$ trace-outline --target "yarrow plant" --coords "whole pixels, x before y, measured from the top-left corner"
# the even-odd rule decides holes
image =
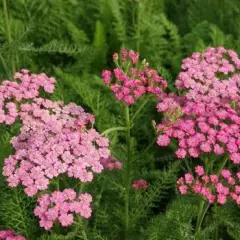
[[[239,110],[240,104],[239,100],[240,86],[240,60],[235,52],[231,50],[227,50],[222,47],[216,48],[208,48],[202,53],[195,53],[190,57],[184,60],[182,64],[182,71],[180,72],[176,81],[176,87],[183,93],[179,96],[173,93],[159,95],[157,99],[161,100],[157,106],[158,111],[164,113],[165,118],[157,127],[160,134],[157,141],[158,145],[163,146],[168,146],[172,139],[176,139],[178,147],[176,154],[177,158],[182,159],[189,157],[203,159],[204,166],[198,166],[195,168],[196,178],[189,172],[177,181],[178,190],[181,194],[185,195],[190,193],[201,196],[206,200],[202,200],[197,221],[195,238],[199,240],[199,232],[205,215],[210,205],[216,203],[223,205],[230,199],[234,200],[239,206],[239,172],[236,177],[226,167],[229,163],[228,159],[230,159],[234,166],[240,163],[240,121]],[[212,166],[218,166],[217,173]],[[220,156],[224,159],[219,163]],[[187,168],[191,170],[186,160]]]
[[[26,240],[25,237],[22,236],[15,233],[14,231],[10,230],[0,230],[0,240]]]
[[[1,123],[5,123],[11,125],[18,119],[22,124],[19,135],[12,138],[11,143],[14,149],[14,154],[4,160],[3,175],[7,177],[7,180],[10,187],[16,187],[21,184],[25,189],[25,193],[29,196],[37,194],[41,196],[38,198],[39,205],[34,212],[40,219],[40,226],[47,230],[51,229],[55,221],[59,221],[62,226],[70,226],[73,222],[73,213],[88,219],[91,215],[91,206],[92,198],[90,194],[86,193],[77,195],[73,189],[66,189],[62,192],[58,191],[48,194],[41,195],[43,190],[48,192],[50,184],[56,184],[61,176],[65,174],[69,177],[77,179],[80,184],[93,181],[93,174],[102,172],[104,168],[111,170],[121,168],[121,162],[111,157],[109,149],[109,142],[107,138],[99,134],[93,127],[95,119],[93,115],[85,112],[83,108],[73,103],[66,105],[60,101],[55,102],[39,97],[41,88],[48,93],[52,93],[54,89],[55,78],[49,78],[44,74],[30,74],[28,70],[23,70],[15,75],[16,82],[3,81],[0,87],[1,94],[1,102],[0,106],[2,110],[0,115]]]
[[[145,191],[150,194],[151,190],[147,181],[143,179],[134,180],[133,171],[133,141],[132,130],[135,120],[147,102],[148,96],[153,95],[158,101],[157,108],[158,112],[163,113],[163,119],[157,126],[157,144],[162,147],[169,146],[174,140],[177,144],[176,155],[178,159],[183,159],[188,171],[177,182],[178,191],[183,195],[193,194],[200,197],[199,214],[196,222],[195,239],[200,239],[200,231],[203,220],[209,207],[213,204],[223,205],[231,200],[240,205],[240,172],[234,169],[240,162],[240,118],[239,114],[240,106],[240,60],[234,51],[219,48],[208,48],[202,53],[195,53],[190,57],[182,61],[182,69],[176,80],[176,86],[180,94],[172,93],[166,93],[167,83],[156,71],[150,68],[146,60],[140,61],[140,54],[131,50],[122,49],[120,54],[114,53],[112,58],[117,67],[112,70],[104,70],[101,75],[105,85],[109,87],[121,105],[125,122],[123,126],[112,127],[101,134],[94,128],[95,118],[81,107],[73,103],[65,104],[61,101],[53,101],[47,98],[41,98],[41,92],[48,94],[54,92],[55,79],[43,74],[32,74],[25,69],[15,75],[15,82],[4,81],[0,87],[0,124],[11,125],[17,122],[22,124],[18,135],[10,139],[14,152],[4,160],[3,173],[10,187],[22,186],[29,197],[36,196],[38,203],[34,210],[35,216],[39,218],[41,227],[51,230],[56,222],[58,226],[66,227],[76,224],[79,218],[90,219],[92,212],[92,196],[83,190],[84,183],[94,181],[94,175],[100,173],[105,169],[110,171],[122,169],[122,186],[117,184],[123,192],[124,200],[124,215],[123,220],[125,239],[129,239],[131,224],[131,192],[140,196]],[[109,148],[109,140],[104,136],[113,131],[124,131],[126,148],[123,149],[124,164],[111,155]],[[203,162],[199,166],[193,162],[191,166],[195,166],[193,171],[188,163],[191,157]],[[69,178],[76,186],[69,186],[65,178]],[[60,186],[58,182],[64,182],[67,187]],[[133,106],[139,99],[140,105]],[[141,97],[145,97],[145,101],[140,101]]]
[[[135,189],[148,189],[148,183],[144,180],[138,180],[131,184],[132,173],[132,157],[131,130],[133,121],[148,101],[148,95],[157,96],[163,94],[163,93],[167,86],[167,82],[159,75],[157,71],[150,68],[146,60],[140,61],[140,54],[131,50],[122,49],[120,54],[116,53],[113,54],[113,60],[116,66],[112,71],[108,70],[104,70],[102,73],[103,82],[109,87],[114,94],[117,100],[123,103],[124,109],[125,126],[113,128],[113,130],[124,129],[126,132],[126,144],[127,148],[126,159],[124,163],[123,173],[124,175],[124,187],[125,191],[124,202],[125,213],[124,220],[125,239],[128,239],[129,235],[129,198],[131,185]],[[135,117],[131,117],[131,106],[143,96],[147,96],[143,102],[135,113]]]
[[[24,69],[20,72],[15,73],[14,77],[15,81],[9,81],[7,80],[3,81],[0,87],[0,124],[5,123],[8,125],[12,125],[15,121],[19,114],[19,103],[22,101],[31,100],[39,96],[40,91],[43,90],[47,93],[53,93],[56,80],[51,77],[49,78],[45,73],[39,74],[32,74],[26,69]]]
[[[159,112],[167,113],[172,112],[175,117],[175,121],[168,121],[168,118],[162,123],[158,125],[158,131],[162,133],[157,140],[160,146],[168,146],[172,137],[178,140],[178,149],[176,152],[177,158],[183,158],[190,156],[195,158],[199,157],[201,153],[214,153],[218,155],[229,154],[232,161],[236,164],[240,164],[240,155],[239,151],[240,145],[240,137],[239,133],[240,121],[238,114],[239,103],[240,75],[238,72],[240,68],[239,64],[240,60],[233,51],[220,47],[216,49],[210,47],[203,53],[197,53],[183,61],[182,67],[183,71],[179,75],[176,84],[177,88],[184,90],[186,93],[179,97],[174,94],[162,95],[162,100],[157,107]]]
[[[111,156],[108,158],[101,158],[100,161],[104,168],[105,169],[109,169],[107,170],[112,171],[118,169],[122,169],[122,162],[121,162],[115,158]]]

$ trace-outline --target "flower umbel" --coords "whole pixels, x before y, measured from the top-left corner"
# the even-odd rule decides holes
[[[74,214],[80,216],[84,218],[90,218],[92,210],[90,205],[92,201],[92,198],[90,194],[86,193],[81,194],[77,196],[77,193],[72,189],[66,189],[62,192],[56,191],[50,194],[43,194],[38,200],[38,206],[34,209],[34,214],[40,218],[40,226],[45,228],[46,230],[50,230],[53,226],[54,222],[58,221],[63,227],[66,227],[72,225],[74,221]]]
[[[109,86],[117,99],[127,104],[134,104],[135,101],[145,94],[150,93],[157,95],[162,93],[167,86],[167,82],[160,76],[158,74],[156,70],[151,69],[146,61],[140,62],[139,59],[139,53],[134,52],[133,50],[127,51],[126,49],[122,49],[120,58],[117,53],[113,53],[113,59],[117,66],[113,71],[105,70],[102,73],[102,77],[105,84]]]

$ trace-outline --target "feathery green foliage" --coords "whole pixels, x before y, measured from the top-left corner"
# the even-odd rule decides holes
[[[146,59],[168,82],[168,91],[175,91],[174,82],[180,68],[182,59],[193,52],[200,51],[209,46],[224,46],[240,53],[240,0],[150,0],[35,0],[7,0],[7,12],[0,0],[0,80],[11,79],[14,72],[27,67],[33,72],[44,72],[57,78],[56,90],[50,98],[79,104],[95,115],[97,130],[102,133],[117,126],[124,127],[123,108],[116,100],[100,78],[101,70],[112,68],[112,53],[118,51],[123,47],[139,51],[142,59]],[[131,140],[131,152],[133,156],[131,178],[131,182],[139,178],[145,178],[150,184],[147,191],[130,190],[130,218],[131,240],[139,239],[158,240],[193,240],[199,202],[198,198],[188,198],[179,197],[175,190],[175,183],[184,164],[176,161],[174,156],[169,154],[170,149],[161,149],[156,146],[156,134],[152,120],[159,121],[162,117],[156,114],[156,101],[150,98],[140,100],[130,111],[130,117],[147,101],[134,121]],[[123,207],[125,190],[121,170],[101,174],[95,178],[94,184],[88,184],[85,189],[93,194],[93,217],[83,224],[77,233],[73,229],[46,233],[39,226],[37,219],[33,216],[34,200],[26,197],[21,189],[9,189],[2,175],[0,173],[0,228],[10,228],[26,236],[28,240],[69,240],[73,239],[94,240],[123,240],[124,212]],[[239,209],[231,203],[223,207],[212,206],[204,222],[200,239],[229,239],[238,240],[240,235]],[[127,150],[125,144],[125,132],[120,130],[107,132],[113,156],[124,162],[127,157]],[[3,161],[12,151],[10,140],[19,127],[13,129],[6,126],[0,126],[0,169],[2,169]]]

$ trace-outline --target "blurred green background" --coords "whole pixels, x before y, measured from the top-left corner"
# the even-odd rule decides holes
[[[1,78],[11,77],[12,72],[21,68],[28,68],[32,71],[43,71],[52,75],[58,67],[67,72],[78,74],[93,74],[100,75],[100,71],[104,68],[111,67],[111,53],[123,47],[140,51],[142,57],[147,59],[151,65],[168,77],[170,81],[175,78],[180,68],[181,60],[192,52],[202,50],[207,46],[217,46],[222,45],[240,52],[240,0],[234,0],[120,0],[3,0],[0,6],[0,72]],[[6,10],[3,2],[7,3],[8,20],[6,16]]]

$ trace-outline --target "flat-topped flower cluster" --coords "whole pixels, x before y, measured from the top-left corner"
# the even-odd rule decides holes
[[[213,153],[219,155],[228,153],[234,164],[240,164],[240,124],[239,109],[240,105],[239,101],[240,85],[240,60],[235,52],[220,47],[218,48],[209,48],[202,53],[194,53],[191,57],[184,60],[182,66],[182,71],[179,75],[175,86],[184,92],[180,97],[175,94],[164,95],[160,96],[161,101],[157,106],[159,112],[163,112],[167,117],[162,123],[158,125],[158,129],[161,134],[158,139],[159,146],[168,146],[172,137],[178,140],[178,148],[175,155],[179,158],[183,158],[190,156],[195,158],[199,157],[201,153]],[[169,122],[169,114],[173,120]]]
[[[21,107],[20,118],[23,123],[18,136],[13,138],[11,142],[16,152],[6,159],[2,174],[6,175],[10,186],[15,187],[21,183],[25,188],[26,195],[33,196],[39,191],[48,189],[51,179],[58,177],[61,174],[65,173],[70,177],[78,178],[81,182],[89,182],[93,180],[93,173],[99,173],[104,169],[100,159],[108,159],[110,155],[108,139],[100,135],[92,126],[94,118],[91,114],[84,112],[83,108],[74,104],[65,105],[60,102],[53,102],[49,100],[39,99],[35,99],[33,104],[23,104]]]
[[[230,101],[228,100],[240,100],[239,96],[240,74],[239,70],[240,68],[240,60],[238,57],[237,53],[231,50],[227,50],[222,47],[216,48],[207,48],[204,52],[200,53],[195,53],[190,57],[183,60],[182,66],[182,70],[179,74],[177,79],[175,83],[178,89],[187,91],[186,95],[187,99],[199,102],[216,103],[222,104],[222,100]]]
[[[30,100],[36,98],[39,94],[41,90],[45,91],[47,93],[53,93],[56,80],[52,77],[49,78],[46,74],[42,73],[43,74],[31,74],[28,70],[24,69],[20,72],[15,73],[14,78],[17,81],[10,81],[6,80],[1,83],[0,90],[0,124],[5,123],[9,125],[13,124],[19,115],[19,105],[18,103],[26,100]]]

